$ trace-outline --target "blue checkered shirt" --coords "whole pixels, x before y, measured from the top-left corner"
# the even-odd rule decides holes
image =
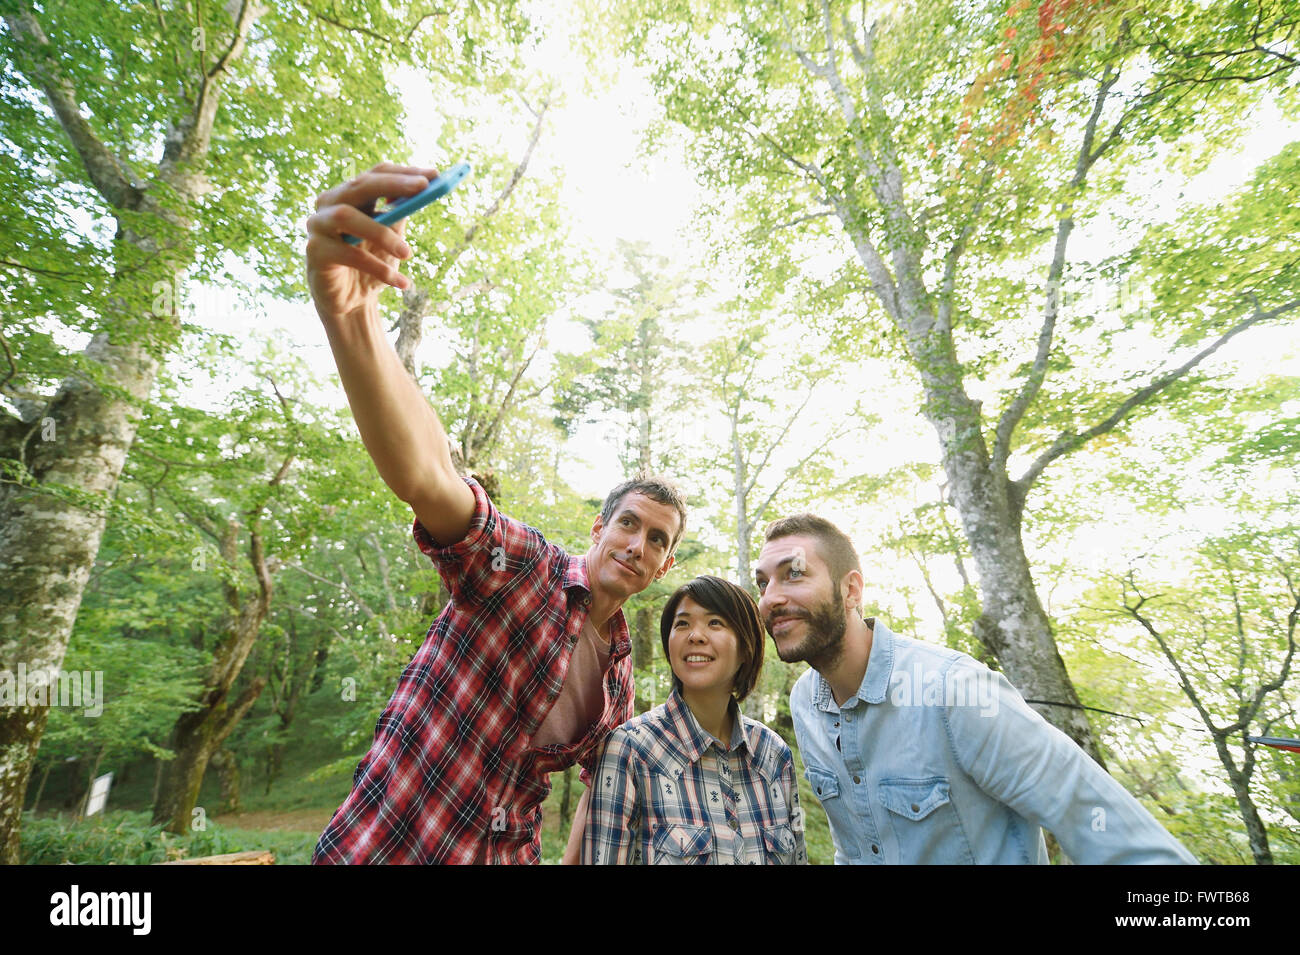
[[[728,747],[703,730],[676,689],[666,703],[629,721],[609,734],[593,780],[582,852],[583,864],[807,864],[792,751],[775,731],[742,715],[732,701],[732,736]]]

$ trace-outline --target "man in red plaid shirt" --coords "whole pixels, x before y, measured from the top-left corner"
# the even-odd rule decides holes
[[[591,545],[584,557],[570,556],[535,530],[500,513],[477,484],[456,475],[442,424],[385,338],[376,303],[382,286],[410,287],[395,265],[412,253],[402,238],[404,222],[390,229],[364,213],[380,198],[396,199],[417,193],[437,174],[433,169],[384,164],[320,196],[307,225],[308,282],[362,438],[384,482],[414,509],[416,543],[438,566],[451,598],[402,677],[376,728],[375,743],[356,771],[353,790],[320,838],[314,863],[536,863],[540,857],[541,806],[550,789],[548,774],[580,761],[589,773],[607,734],[632,715],[633,692],[629,634],[621,605],[668,571],[685,523],[685,506],[673,486],[654,478],[629,482],[612,491],[591,530]],[[360,247],[343,243],[342,233],[362,238]]]

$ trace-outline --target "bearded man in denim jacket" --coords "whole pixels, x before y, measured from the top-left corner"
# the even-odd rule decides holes
[[[1119,784],[1073,742],[1029,707],[1006,679],[965,654],[896,635],[874,618],[862,618],[863,579],[857,554],[848,538],[830,522],[806,513],[771,523],[755,573],[764,623],[782,661],[811,664],[792,689],[790,707],[806,774],[829,819],[837,864],[929,863],[1042,864],[1048,861],[1043,829],[1051,831],[1070,858],[1082,864],[1195,863],[1195,859]]]

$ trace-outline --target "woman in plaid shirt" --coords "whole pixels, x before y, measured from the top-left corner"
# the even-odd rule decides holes
[[[792,751],[776,732],[740,713],[738,704],[753,689],[762,668],[765,632],[753,600],[745,590],[721,578],[702,575],[682,586],[671,596],[661,616],[661,640],[674,675],[672,694],[666,703],[629,721],[609,735],[593,779],[581,857],[584,864],[802,864],[807,863]]]

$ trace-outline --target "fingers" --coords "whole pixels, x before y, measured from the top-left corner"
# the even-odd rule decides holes
[[[372,167],[371,172],[394,173],[420,175],[431,181],[438,175],[438,169],[434,167],[427,167],[403,165],[385,162]]]
[[[411,283],[395,266],[391,259],[407,259],[413,254],[404,239],[405,219],[392,228],[377,223],[370,214],[379,199],[396,200],[421,192],[438,173],[436,168],[387,163],[381,163],[352,179],[321,194],[316,201],[316,213],[306,220],[308,239],[307,253],[309,271],[335,266],[350,267],[381,282],[402,289],[408,289]],[[362,244],[356,247],[341,240],[344,234],[361,238]]]
[[[348,234],[370,243],[375,250],[385,252],[395,258],[402,259],[411,257],[411,250],[400,234],[390,227],[381,224],[359,209],[344,203],[325,207],[307,219],[306,226],[309,235],[339,240],[342,234]]]
[[[334,238],[313,234],[308,240],[307,247],[308,270],[317,272],[328,266],[337,265],[354,269],[358,272],[372,277],[385,284],[404,290],[411,288],[411,281],[387,260],[377,256],[366,247],[349,245]]]
[[[412,169],[412,172],[393,172],[372,170],[321,194],[316,201],[316,210],[334,205],[343,204],[356,207],[372,207],[379,198],[399,198],[416,194],[428,186],[430,180],[412,167],[398,167]]]
[[[413,253],[398,231],[378,223],[356,208],[345,205],[332,205],[309,217],[306,224],[308,235],[307,253],[309,269],[319,269],[333,265],[351,267],[384,283],[402,289],[409,288],[410,282],[395,266],[393,261],[409,258]],[[356,246],[343,242],[340,236],[344,233],[362,238],[364,244]]]

